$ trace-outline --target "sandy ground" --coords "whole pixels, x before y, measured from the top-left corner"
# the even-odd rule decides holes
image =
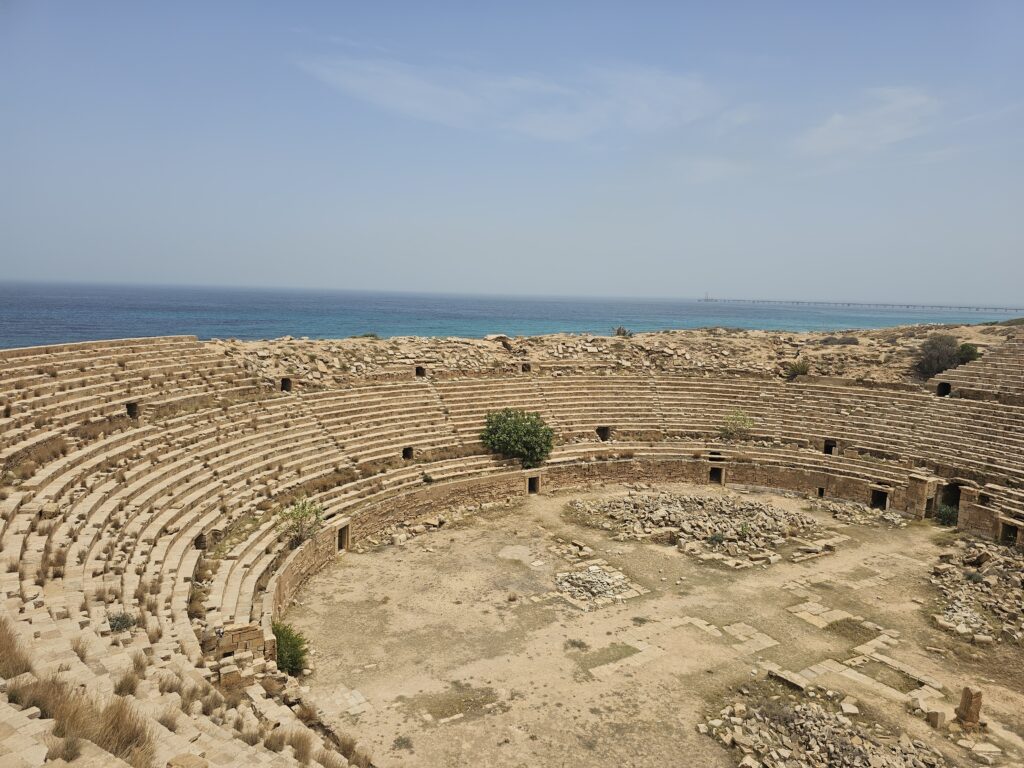
[[[788,561],[741,571],[702,562],[663,544],[613,541],[608,532],[581,525],[563,512],[570,497],[597,498],[626,492],[620,487],[592,493],[534,496],[519,504],[485,511],[400,547],[382,547],[365,554],[347,553],[308,583],[286,618],[311,639],[314,674],[306,680],[328,718],[359,738],[386,766],[587,766],[734,765],[739,758],[696,732],[695,725],[730,701],[730,688],[765,677],[764,666],[773,663],[796,672],[830,659],[842,661],[857,655],[853,648],[878,636],[849,619],[818,628],[788,609],[811,600],[898,632],[898,641],[884,653],[943,684],[950,714],[963,684],[980,685],[985,693],[985,713],[1010,748],[1024,747],[1024,669],[1019,652],[1002,649],[981,653],[930,626],[936,591],[925,577],[951,535],[923,522],[898,530],[840,525],[822,513],[814,513],[825,526],[849,537],[833,554],[799,564]],[[555,574],[575,567],[552,548],[557,537],[585,542],[611,567],[650,592],[586,612],[553,595]],[[953,765],[969,762],[962,749],[939,737],[869,681],[906,693],[921,685],[907,674],[873,661],[857,669],[869,682],[828,671],[813,681],[857,696],[867,717],[944,746]],[[758,493],[779,507],[806,510],[805,500]],[[683,493],[738,493],[709,487],[662,486]]]

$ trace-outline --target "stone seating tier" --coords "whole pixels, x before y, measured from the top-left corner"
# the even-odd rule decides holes
[[[0,423],[5,461],[61,438],[64,450],[9,487],[0,503],[0,581],[4,617],[39,650],[37,670],[54,669],[103,695],[112,695],[114,679],[130,666],[132,649],[145,653],[151,668],[134,698],[161,735],[162,757],[207,751],[225,756],[224,764],[295,765],[293,755],[245,745],[231,729],[195,712],[175,735],[156,722],[165,700],[150,677],[172,670],[201,682],[234,683],[240,666],[219,659],[215,631],[240,632],[249,625],[256,655],[248,657],[246,706],[256,720],[280,706],[252,688],[253,674],[273,674],[271,620],[302,574],[334,552],[334,543],[292,551],[274,521],[276,504],[304,493],[323,505],[328,526],[351,525],[350,541],[363,541],[440,503],[478,503],[527,492],[523,475],[541,474],[555,487],[635,476],[761,484],[866,500],[878,488],[893,507],[917,514],[929,499],[949,483],[963,484],[974,527],[996,536],[1007,521],[1024,524],[1024,408],[996,400],[938,397],[933,392],[865,387],[851,382],[730,377],[721,379],[643,372],[506,375],[354,381],[330,391],[275,392],[189,336],[0,352],[0,387],[12,411]],[[504,406],[539,411],[556,432],[556,447],[545,467],[525,473],[515,462],[487,455],[478,439],[487,412]],[[993,382],[1010,387],[1021,367],[1017,347],[988,360]],[[18,759],[37,766],[46,730],[20,724]],[[92,435],[80,428],[125,412],[127,401],[141,405],[141,417]],[[140,619],[138,629],[121,637],[109,632],[108,616],[125,609]],[[749,420],[749,434],[725,441],[721,429],[737,412]],[[0,693],[0,717],[21,724],[20,714]],[[73,648],[82,636],[94,651],[83,663]],[[199,584],[202,573],[216,567],[208,582]]]

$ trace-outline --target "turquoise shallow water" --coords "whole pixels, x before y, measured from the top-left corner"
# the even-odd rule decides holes
[[[821,307],[704,302],[695,300],[576,299],[456,296],[328,291],[0,283],[0,348],[87,340],[191,333],[203,338],[261,339],[286,335],[335,338],[370,332],[385,336],[403,335],[480,337],[488,334],[531,335],[558,332],[586,332],[606,335],[617,324],[638,331],[711,326],[791,330],[833,330],[883,327],[897,324],[979,322],[1009,318],[1008,313],[925,309],[881,309],[861,307]]]

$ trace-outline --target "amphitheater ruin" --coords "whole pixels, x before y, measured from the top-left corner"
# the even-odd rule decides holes
[[[981,348],[981,358],[922,382],[911,374],[912,355],[933,328],[913,327],[835,335],[708,330],[615,337],[568,335],[531,338],[206,341],[184,335],[0,350],[0,585],[0,765],[151,766],[594,766],[1021,765],[1024,758],[1024,330],[993,324],[942,329]],[[478,439],[487,412],[509,406],[540,413],[556,434],[549,460],[532,470],[486,451]],[[305,496],[323,507],[325,525],[309,540],[294,548],[277,523],[280,507]],[[309,668],[296,679],[278,670],[273,621],[287,620],[310,640]],[[956,510],[957,528],[938,526],[936,514]],[[809,363],[806,375],[786,366],[797,359]],[[739,413],[742,429],[723,429]]]

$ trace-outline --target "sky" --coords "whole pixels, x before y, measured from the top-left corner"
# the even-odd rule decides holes
[[[991,1],[630,3],[616,2],[141,2],[0,0],[0,279],[329,288],[489,294],[869,300],[1019,305],[1024,295],[1024,3]]]

